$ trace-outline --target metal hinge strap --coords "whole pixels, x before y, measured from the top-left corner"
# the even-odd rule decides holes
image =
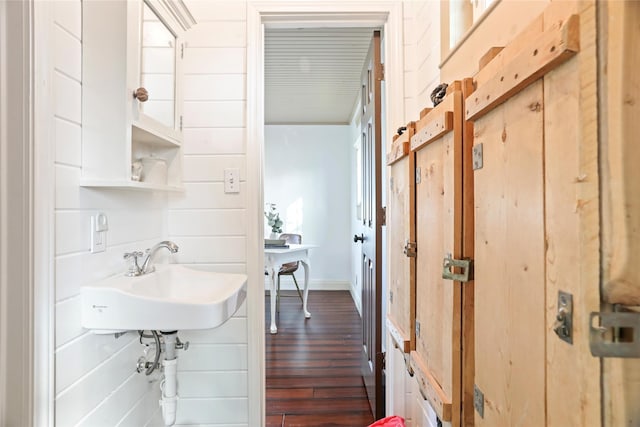
[[[448,254],[443,261],[443,269],[442,278],[444,279],[462,282],[467,282],[473,280],[473,261],[470,259],[464,259],[458,260],[452,258],[451,254]],[[461,272],[455,272],[456,269],[461,269]]]
[[[481,143],[474,145],[472,151],[472,156],[473,170],[478,170],[483,168],[483,145],[484,144]]]
[[[181,43],[180,50],[180,56],[182,60],[184,57],[184,43]]]
[[[477,385],[474,384],[474,407],[475,409],[479,414],[481,418],[484,418],[484,395]]]
[[[386,206],[381,208],[380,216],[381,218],[381,224],[382,226],[386,226],[387,225],[387,221]]]
[[[407,240],[405,245],[404,248],[403,253],[408,257],[416,258],[417,254],[417,242],[409,241]]]

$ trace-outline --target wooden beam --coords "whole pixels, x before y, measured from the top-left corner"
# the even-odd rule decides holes
[[[411,367],[414,371],[415,376],[418,382],[420,390],[424,397],[429,402],[441,421],[446,422],[450,422],[452,418],[452,403],[448,399],[446,395],[438,383],[433,376],[424,365],[419,356],[415,351],[411,351]]]
[[[420,129],[412,139],[410,148],[414,151],[435,140],[453,129],[453,111],[444,111],[434,115],[429,115],[430,119],[424,127]]]
[[[401,135],[394,135],[390,150],[387,154],[387,166],[389,166],[396,162],[408,154],[410,150],[410,135],[409,128],[415,126],[415,122],[410,122],[407,126],[407,130]]]
[[[579,15],[572,15],[562,24],[544,32],[524,48],[511,60],[504,58],[505,66],[484,84],[478,85],[476,92],[467,99],[465,104],[467,120],[475,120],[482,116],[511,97],[548,72],[575,55],[579,50]]]
[[[503,46],[496,46],[488,49],[488,51],[480,58],[479,63],[479,70],[481,70],[499,54],[504,48]]]
[[[420,111],[420,119],[424,118],[432,109],[433,108],[425,108]]]
[[[397,347],[405,354],[409,354],[411,350],[411,345],[410,339],[404,336],[391,318],[387,317],[386,325],[389,333]]]

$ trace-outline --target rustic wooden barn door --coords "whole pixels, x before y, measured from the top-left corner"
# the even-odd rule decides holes
[[[595,41],[593,3],[552,2],[550,6],[521,33],[484,65],[474,78],[475,91],[465,99],[465,118],[474,123],[473,166],[474,170],[475,258],[475,352],[474,401],[476,426],[539,426],[600,425],[598,361],[588,353],[588,314],[598,282],[597,237],[593,233],[598,228],[595,156],[595,51],[577,54]],[[581,35],[589,35],[581,44]]]
[[[441,103],[426,114],[416,125],[416,133],[412,140],[411,147],[416,153],[416,232],[417,236],[416,309],[415,321],[416,349],[411,354],[411,362],[418,379],[420,388],[442,422],[451,422],[453,426],[461,426],[463,391],[463,339],[473,335],[470,321],[472,317],[472,304],[465,306],[463,296],[463,287],[472,280],[471,269],[463,250],[463,209],[465,197],[463,191],[463,154],[464,150],[463,95],[462,82],[456,81],[449,87],[447,95]],[[467,198],[471,196],[472,188],[468,188]]]
[[[391,150],[387,155],[387,164],[389,168],[389,185],[387,209],[387,222],[389,253],[389,301],[387,313],[387,329],[393,339],[394,345],[398,347],[403,354],[408,355],[415,346],[415,285],[416,253],[415,218],[415,153],[410,150],[410,142],[415,132],[415,123],[411,122],[401,130],[401,134],[394,137]]]
[[[381,83],[382,77],[380,31],[374,31],[370,48],[361,74],[362,90],[362,100],[361,123],[362,140],[363,226],[363,235],[354,237],[354,241],[360,241],[362,245],[361,267],[362,271],[362,317],[363,323],[362,370],[363,378],[374,417],[379,418],[384,417],[384,391],[382,374],[383,364],[382,341],[381,331],[382,327],[381,254],[381,212]]]

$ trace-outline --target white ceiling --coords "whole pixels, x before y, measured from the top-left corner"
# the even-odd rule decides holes
[[[356,99],[360,91],[360,76],[373,31],[371,28],[302,28],[298,29],[267,29],[265,36],[265,124],[347,124],[353,111]]]

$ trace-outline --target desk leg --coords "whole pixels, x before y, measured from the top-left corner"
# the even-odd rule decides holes
[[[271,317],[270,334],[277,334],[277,328],[275,319],[276,313],[276,301],[277,297],[276,292],[276,277],[275,275],[276,269],[272,268],[270,272],[271,279],[270,298],[270,309]]]
[[[303,310],[306,318],[310,318],[312,316],[307,309],[308,295],[309,271],[309,267],[308,260],[302,260],[299,262],[303,265],[304,273],[305,278],[304,279],[303,306]]]

